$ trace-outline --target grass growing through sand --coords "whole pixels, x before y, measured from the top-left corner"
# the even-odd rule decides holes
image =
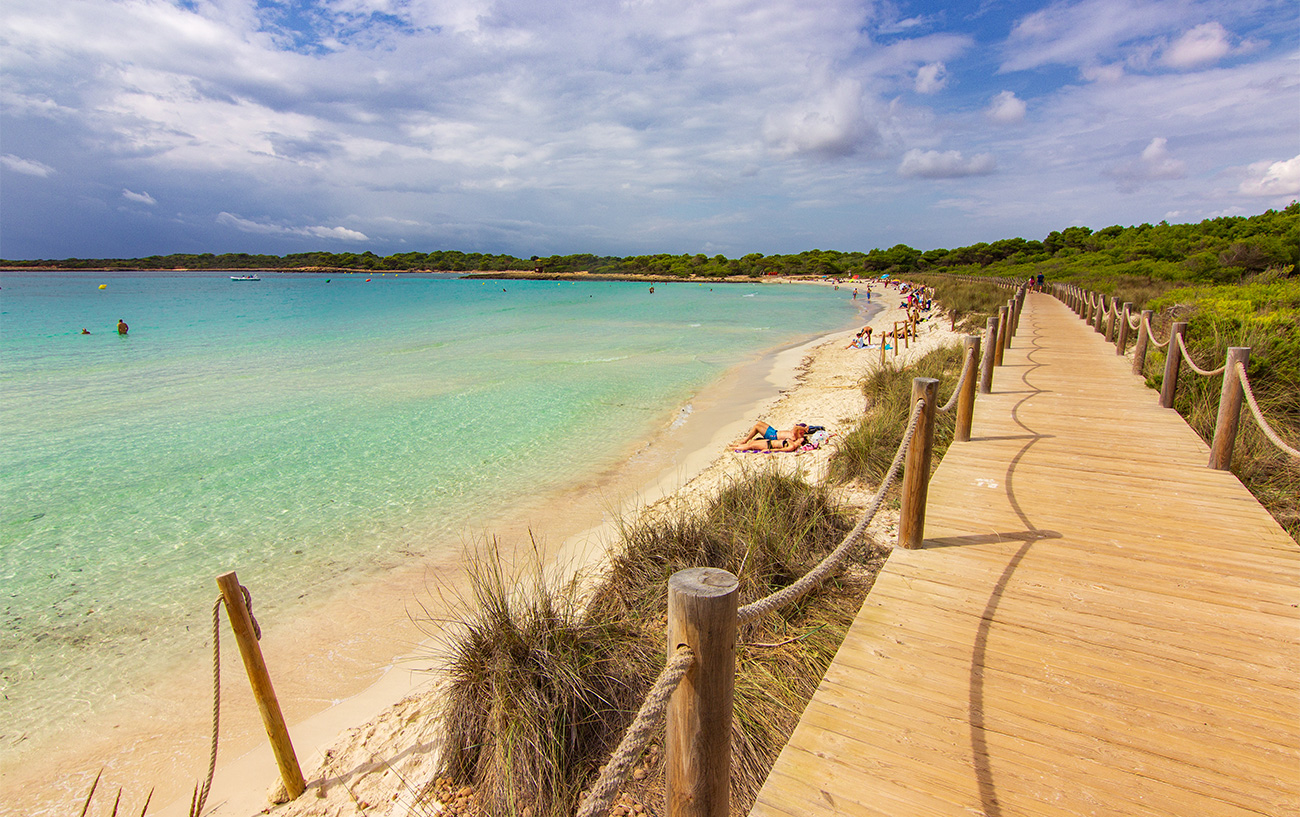
[[[699,509],[679,507],[622,529],[622,548],[585,606],[579,605],[575,589],[533,581],[517,584],[491,552],[473,567],[478,611],[454,651],[451,693],[446,715],[445,776],[475,788],[474,814],[542,816],[574,813],[581,789],[589,787],[664,663],[667,579],[680,568],[704,566],[723,568],[739,576],[741,605],[758,599],[804,574],[843,539],[855,520],[823,489],[767,468],[742,475]],[[733,744],[733,813],[745,813],[847,630],[884,556],[865,546],[847,569],[799,602],[740,628]],[[652,748],[626,792],[651,810],[662,814],[662,755]]]
[[[862,388],[868,402],[868,410],[855,428],[844,436],[829,462],[829,476],[832,481],[843,483],[856,480],[877,484],[884,479],[908,424],[912,405],[912,379],[919,377],[935,378],[940,381],[938,398],[940,406],[948,401],[959,379],[963,362],[963,349],[959,346],[949,346],[932,351],[906,368],[888,361],[885,366],[873,370],[863,381]],[[936,414],[932,467],[936,467],[952,441],[955,430],[955,413]]]

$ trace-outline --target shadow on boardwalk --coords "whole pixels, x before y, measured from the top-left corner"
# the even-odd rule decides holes
[[[894,552],[751,813],[757,815],[853,814],[927,815],[1278,815],[1300,813],[1300,549],[1230,473],[1206,468],[1208,448],[1174,411],[1165,410],[1110,346],[1056,299],[1033,293],[991,393],[977,399],[972,441],[953,444],[930,484],[924,549]]]

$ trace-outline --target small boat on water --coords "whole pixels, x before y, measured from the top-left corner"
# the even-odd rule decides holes
[[[235,276],[230,276],[230,280],[235,281],[259,281],[261,280],[259,276],[255,274],[249,274],[251,275]]]

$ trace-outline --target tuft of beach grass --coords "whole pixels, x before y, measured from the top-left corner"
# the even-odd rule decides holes
[[[538,816],[572,814],[663,666],[668,577],[686,567],[712,566],[737,574],[741,604],[756,600],[802,576],[840,542],[853,525],[855,514],[838,503],[831,491],[768,467],[747,470],[700,507],[680,505],[623,526],[610,568],[584,601],[573,582],[559,586],[542,580],[540,569],[523,578],[502,567],[500,548],[485,549],[470,565],[475,612],[455,645],[443,729],[446,740],[441,778],[474,788],[477,814]],[[849,627],[887,551],[863,545],[844,570],[798,602],[740,628],[732,741],[733,814],[745,814]],[[662,733],[649,749],[622,795],[627,808],[662,814]]]

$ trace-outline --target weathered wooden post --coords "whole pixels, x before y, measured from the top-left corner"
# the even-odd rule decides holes
[[[1177,322],[1172,325],[1159,401],[1159,405],[1166,408],[1173,408],[1176,394],[1177,383],[1182,355],[1179,346],[1179,338],[1184,334],[1187,322]]]
[[[689,568],[671,575],[668,586],[668,655],[672,657],[679,645],[689,645],[696,659],[670,698],[666,714],[666,803],[671,817],[730,817],[730,745],[734,690],[738,597],[738,580],[732,573],[714,568]]]
[[[1209,468],[1220,470],[1230,470],[1231,461],[1243,397],[1243,385],[1237,372],[1237,364],[1247,365],[1249,360],[1250,347],[1229,347],[1227,354],[1220,401],[1209,462]]]
[[[1122,307],[1118,335],[1116,343],[1116,355],[1122,355],[1125,353],[1129,336],[1131,329],[1129,322],[1129,317],[1133,308],[1133,302],[1125,302]]]
[[[1082,314],[1086,323],[1092,325],[1095,306],[1095,302],[1090,292],[1085,295],[1084,311]]]
[[[1115,339],[1115,334],[1118,329],[1118,322],[1120,302],[1118,297],[1112,297],[1109,309],[1108,308],[1105,324],[1105,338],[1108,343],[1113,343]]]
[[[1004,350],[1011,348],[1011,343],[1015,330],[1015,314],[1016,310],[1014,298],[1007,300],[1007,321],[1006,330],[1003,338]]]
[[[931,378],[913,378],[912,405],[923,399],[925,403],[920,415],[905,459],[901,495],[898,545],[910,549],[920,548],[923,540],[926,503],[934,433],[934,419],[937,406],[938,380]]]
[[[1094,323],[1093,327],[1096,332],[1100,333],[1104,331],[1103,322],[1107,313],[1105,296],[1097,295],[1097,308],[1094,317]]]
[[[1135,352],[1132,373],[1139,376],[1144,376],[1145,358],[1147,353],[1150,337],[1147,328],[1154,314],[1153,310],[1142,310],[1141,315],[1141,321],[1138,332],[1139,332],[1135,347]]]
[[[980,371],[979,394],[991,394],[991,388],[995,358],[995,348],[997,336],[998,319],[990,316],[987,320]]]
[[[962,386],[957,405],[955,439],[961,442],[970,440],[977,381],[979,375],[980,337],[972,335],[963,338],[965,356],[962,377]]]
[[[894,329],[891,336],[893,342],[892,344],[893,358],[897,358],[899,351],[900,341],[899,337],[898,322],[894,322]]]
[[[880,342],[879,346],[880,350],[880,364],[882,368],[885,365],[886,359],[887,333],[881,332],[879,338]]]
[[[299,797],[305,789],[305,782],[259,646],[256,632],[235,571],[216,577],[243,662],[283,781],[291,800]]]
[[[999,366],[1003,365],[1004,352],[1005,348],[1005,335],[1008,329],[1008,316],[1006,306],[999,307],[997,320],[998,324],[995,352],[995,365]]]

